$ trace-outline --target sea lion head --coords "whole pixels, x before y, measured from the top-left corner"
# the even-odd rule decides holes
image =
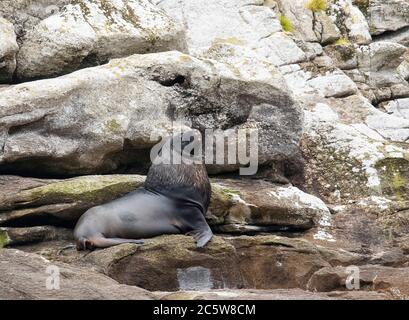
[[[191,129],[193,130],[184,131],[173,135],[167,138],[164,143],[160,150],[160,155],[164,160],[164,157],[170,157],[166,163],[170,163],[175,160],[177,156],[181,157],[186,164],[187,162],[186,160],[194,161],[196,163],[202,163],[202,138],[201,133],[197,130]]]

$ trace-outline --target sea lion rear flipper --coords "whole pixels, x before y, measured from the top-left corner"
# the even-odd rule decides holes
[[[91,248],[87,248],[87,249],[96,248],[105,248],[125,243],[129,243],[142,244],[144,243],[144,240],[140,239],[131,239],[113,238],[97,237],[93,237],[88,240],[90,244]]]

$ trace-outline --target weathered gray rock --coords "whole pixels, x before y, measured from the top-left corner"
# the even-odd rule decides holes
[[[304,96],[313,96],[319,99],[322,97],[326,98],[335,97],[344,97],[354,95],[358,90],[356,84],[347,76],[341,71],[336,69],[328,70],[321,72],[316,72],[317,66],[313,63],[309,63],[302,66],[294,65],[286,66],[280,69],[289,87],[302,102]]]
[[[361,8],[367,19],[370,27],[371,34],[378,35],[390,31],[395,31],[405,27],[409,26],[409,3],[405,0],[371,0],[369,1],[355,0],[356,4]]]
[[[400,118],[409,119],[409,98],[405,98],[403,99],[399,99],[393,100],[384,105],[383,106],[387,112],[388,113]]]
[[[379,133],[384,137],[391,140],[395,141],[399,141],[406,142],[409,138],[409,123],[408,119],[401,118],[394,115],[388,115],[382,112],[377,112],[379,113],[368,116],[366,120],[366,123],[370,128],[375,130]]]
[[[356,48],[351,45],[329,45],[324,48],[326,54],[332,59],[334,66],[342,70],[349,70],[358,68],[358,58],[356,52]]]
[[[401,65],[397,68],[399,74],[407,81],[409,80],[409,52],[407,52],[404,56],[404,60]]]
[[[26,38],[22,45],[18,55],[18,66],[16,75],[19,80],[27,80],[50,77],[70,72],[80,68],[81,64],[91,53],[96,41],[96,34],[92,27],[86,21],[80,9],[79,5],[73,7],[69,6],[64,12],[49,17],[43,20],[33,29],[28,31]]]
[[[105,63],[111,59],[128,56],[132,54],[173,50],[184,50],[184,34],[182,26],[172,21],[164,12],[145,0],[102,1],[90,0],[76,0],[61,8],[59,12],[41,21],[32,30],[28,30],[18,55],[17,78],[22,79],[28,79],[50,77],[70,72],[82,67]]]
[[[228,0],[206,0],[192,1],[186,0],[176,1],[154,1],[171,16],[185,25],[186,29],[188,50],[192,55],[199,56],[205,53],[220,41],[244,45],[254,50],[254,52],[276,66],[303,61],[307,58],[304,53],[297,45],[292,38],[283,32],[274,9],[263,5],[264,1],[260,0],[247,1],[243,0],[233,2]]]
[[[71,229],[57,228],[50,226],[36,226],[38,227],[20,228],[0,228],[0,248],[7,246],[21,245],[21,244],[41,242],[42,241],[65,240],[69,240],[73,238]]]
[[[38,299],[60,300],[65,299],[77,300],[82,299],[99,300],[106,299],[127,299],[132,300],[137,299],[142,300],[154,298],[151,294],[145,290],[132,286],[128,286],[119,284],[111,278],[95,272],[87,268],[75,267],[59,262],[52,262],[37,254],[28,253],[13,249],[0,249],[0,284],[2,289],[0,291],[0,299],[4,300],[27,299],[37,300]],[[47,288],[47,285],[58,285],[48,280],[51,274],[57,275],[56,271],[59,277],[59,286],[58,290]]]
[[[357,84],[363,94],[374,103],[378,103],[389,100],[406,97],[409,95],[409,85],[405,78],[405,72],[402,66],[404,59],[404,55],[407,49],[403,46],[399,44],[391,42],[374,42],[367,46],[361,46],[357,51],[356,57],[358,66],[357,70],[345,71]],[[348,55],[346,58],[351,59]]]
[[[0,16],[0,84],[7,83],[11,81],[16,67],[16,55],[19,48],[16,40],[16,36],[14,32],[13,25],[9,22]]]
[[[11,22],[14,26],[14,27],[19,45],[21,45],[25,38],[27,31],[31,30],[44,19],[54,14],[58,13],[59,10],[72,1],[73,0],[38,0],[34,1],[30,0],[2,0],[0,3],[0,10],[1,16]]]
[[[334,45],[325,48],[325,52],[331,57],[336,67],[340,68],[356,83],[362,94],[374,103],[379,103],[388,100],[409,96],[409,85],[405,78],[407,78],[404,58],[407,48],[397,43],[380,41],[374,42],[368,45],[359,46],[345,45]]]
[[[313,16],[311,11],[306,9],[305,2],[298,0],[294,1],[276,0],[276,5],[280,15],[284,16],[291,24],[292,28],[291,32],[297,37],[309,42],[318,41],[317,35],[314,31],[313,26]]]
[[[336,25],[326,13],[325,10],[315,12],[306,8],[306,1],[302,0],[287,1],[283,0],[277,0],[278,11],[290,21],[293,27],[292,31],[297,37],[309,42],[319,42],[323,44],[327,44],[335,41],[341,37],[340,31]]]
[[[395,69],[403,62],[403,56],[407,49],[407,48],[399,44],[391,42],[375,42],[367,46],[360,46],[358,53],[358,63],[360,71],[377,71]]]
[[[357,92],[357,87],[355,83],[349,78],[343,74],[331,74],[317,77],[307,81],[307,85],[311,87],[321,93],[325,97],[343,97],[352,95]]]
[[[372,39],[369,31],[369,27],[364,15],[350,0],[336,1],[326,1],[326,9],[322,8],[317,8],[312,10],[307,7],[308,1],[299,0],[291,1],[278,0],[276,1],[271,1],[271,6],[276,9],[280,15],[284,16],[291,24],[292,28],[291,32],[299,39],[309,42],[319,42],[323,44],[328,44],[336,41],[340,39],[343,41],[349,41],[360,44],[366,44],[370,43]]]
[[[55,180],[23,178],[11,176],[0,176],[0,190],[2,190],[0,198],[0,224],[11,226],[38,225],[40,224],[73,225],[82,214],[89,208],[109,201],[119,197],[139,187],[144,181],[144,177],[136,175],[113,175],[109,176],[89,176],[81,177],[65,180]]]
[[[376,38],[376,41],[380,41],[395,42],[404,46],[409,47],[409,26],[392,33],[386,33],[381,35]]]
[[[173,235],[148,239],[144,245],[125,244],[85,254],[71,249],[66,250],[59,254],[62,244],[55,247],[50,243],[40,251],[47,259],[71,263],[75,265],[90,266],[122,283],[139,286],[146,289],[158,291],[193,290],[252,288],[262,289],[291,288],[304,288],[312,274],[323,267],[330,266],[321,256],[316,246],[309,242],[301,239],[294,239],[276,236],[259,236],[223,237],[215,236],[207,247],[200,249],[196,249],[192,237],[180,235]]]
[[[331,216],[329,211],[325,204],[319,199],[303,192],[297,188],[290,186],[277,186],[263,181],[241,180],[224,180],[213,180],[212,188],[213,194],[211,203],[208,214],[208,218],[214,229],[222,232],[235,233],[251,233],[267,231],[273,231],[304,230],[312,228],[314,226],[326,227],[325,223],[331,222]]]
[[[351,300],[388,300],[392,298],[386,294],[375,292],[365,292],[359,291],[345,292],[339,291],[324,293],[313,292],[297,289],[256,290],[243,289],[241,290],[213,290],[197,292],[198,291],[181,291],[173,293],[157,292],[153,293],[161,300],[271,300]]]
[[[394,198],[398,196],[407,200],[406,183],[397,181],[401,179],[405,182],[407,178],[407,148],[405,144],[394,143],[386,140],[382,135],[389,133],[402,134],[403,139],[405,135],[405,125],[398,129],[399,122],[393,117],[376,109],[360,96],[352,96],[342,99],[333,99],[325,103],[317,103],[306,114],[306,129],[302,147],[306,161],[305,173],[306,179],[304,183],[314,190],[328,203],[335,203],[372,196],[389,197]],[[386,120],[390,120],[389,124],[395,128],[388,130]],[[375,123],[376,116],[383,120]],[[348,107],[348,114],[344,109]]]
[[[340,30],[344,37],[350,40],[355,43],[360,44],[366,44],[370,43],[372,39],[369,30],[369,26],[367,21],[364,15],[358,7],[354,5],[351,0],[345,0],[343,1],[330,1],[329,4],[330,16],[335,22],[335,23]]]
[[[395,268],[379,266],[361,266],[356,270],[359,270],[359,277],[360,287],[366,290],[384,292],[396,299],[408,299],[409,295],[409,285],[407,276],[409,271],[408,268]],[[346,290],[346,280],[352,273],[352,271],[343,267],[336,267],[334,268],[324,268],[315,273],[311,278],[308,284],[308,289],[315,291],[323,291]]]
[[[398,202],[384,197],[371,196],[373,197],[363,198],[356,202],[343,205],[334,205],[330,206],[333,213],[331,224],[331,234],[336,241],[331,242],[325,241],[318,241],[314,236],[316,232],[312,229],[304,234],[302,237],[317,244],[322,255],[332,266],[344,266],[372,264],[376,264],[394,267],[407,267],[409,262],[408,258],[405,254],[405,246],[407,242],[406,236],[408,232],[407,221],[408,221],[407,210],[405,209],[408,205],[407,201]]]
[[[259,164],[275,160],[283,160],[294,155],[297,151],[302,129],[302,113],[283,83],[283,79],[273,66],[269,66],[271,77],[260,79],[232,70],[228,65],[209,60],[201,60],[176,52],[138,55],[112,61],[107,65],[82,70],[60,78],[37,81],[3,88],[0,100],[0,168],[5,170],[65,174],[112,172],[122,165],[132,165],[141,171],[146,169],[150,148],[159,141],[159,136],[169,134],[175,119],[188,121],[192,127],[203,130],[207,128],[222,129],[258,128]],[[233,165],[231,170],[237,169],[237,165]]]

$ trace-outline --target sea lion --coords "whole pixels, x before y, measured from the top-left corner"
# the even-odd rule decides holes
[[[136,190],[108,203],[91,208],[82,215],[74,230],[77,250],[104,248],[124,243],[144,243],[143,239],[165,234],[185,234],[192,235],[196,241],[197,247],[203,247],[212,238],[213,234],[205,219],[205,215],[210,202],[211,187],[205,166],[193,153],[183,151],[190,145],[192,152],[197,145],[201,145],[200,135],[192,131],[171,136],[159,150],[161,158],[168,150],[174,159],[175,154],[182,155],[184,160],[187,156],[196,162],[186,164],[185,161],[179,164],[169,163],[153,163],[150,168],[144,185]]]

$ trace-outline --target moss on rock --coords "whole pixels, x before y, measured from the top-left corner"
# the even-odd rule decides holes
[[[328,3],[327,0],[309,0],[306,4],[306,8],[311,11],[314,12],[326,11],[328,7]]]
[[[23,191],[24,196],[29,201],[33,202],[40,201],[44,201],[48,203],[57,201],[85,201],[96,202],[100,200],[108,199],[114,196],[129,192],[143,184],[144,177],[137,175],[112,175],[108,176],[93,176],[81,177],[55,183],[25,191]]]
[[[286,16],[282,15],[279,18],[280,23],[284,31],[288,32],[292,32],[293,30],[293,25],[292,23]]]
[[[0,229],[0,248],[2,248],[8,245],[10,241],[9,237],[6,230]]]

